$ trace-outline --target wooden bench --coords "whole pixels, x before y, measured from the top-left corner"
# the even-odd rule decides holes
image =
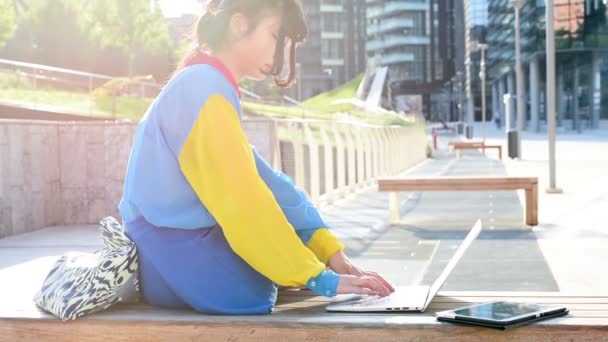
[[[457,157],[460,158],[460,150],[471,149],[481,149],[484,154],[486,149],[497,149],[499,157],[502,161],[502,145],[486,144],[483,142],[466,142],[459,141],[455,142],[449,142],[448,145],[457,153]]]
[[[317,341],[426,341],[431,340],[454,341],[582,341],[604,341],[608,335],[608,298],[607,294],[540,292],[451,292],[441,291],[424,313],[399,313],[391,312],[380,314],[328,313],[324,310],[330,299],[316,296],[310,291],[280,291],[277,306],[272,314],[261,316],[229,316],[203,315],[190,310],[168,310],[143,304],[113,307],[108,310],[75,321],[63,322],[37,308],[31,300],[57,257],[68,251],[93,252],[101,247],[101,239],[95,226],[70,227],[53,227],[37,232],[0,240],[0,341],[217,341]],[[505,331],[461,326],[438,322],[433,315],[438,311],[494,300],[508,300],[525,302],[565,304],[570,310],[570,315]]]
[[[499,190],[525,190],[525,211],[524,216],[525,224],[532,226],[538,225],[538,177],[450,177],[428,178],[409,178],[386,178],[378,180],[378,189],[382,192],[391,192],[389,199],[389,217],[390,223],[394,224],[399,223],[400,219],[399,214],[399,199],[398,192],[403,191],[476,191]]]
[[[31,306],[8,310],[5,305],[0,310],[0,341],[44,341],[48,340],[67,341],[178,341],[186,340],[225,341],[317,341],[398,341],[411,340],[424,341],[431,340],[460,341],[573,341],[590,340],[599,341],[608,339],[608,297],[568,295],[553,292],[545,293],[507,292],[440,292],[425,313],[388,313],[382,314],[326,313],[323,308],[329,303],[327,298],[314,296],[311,291],[281,291],[274,313],[263,316],[216,316],[199,314],[193,311],[161,309],[145,305],[119,306],[75,321],[63,322]],[[437,321],[434,316],[435,312],[481,302],[500,300],[553,304],[565,304],[570,310],[570,315],[503,331],[485,328],[461,326]]]

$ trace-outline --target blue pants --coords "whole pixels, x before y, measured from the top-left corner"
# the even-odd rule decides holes
[[[192,230],[157,227],[152,225],[141,217],[125,225],[126,233],[136,244],[139,257],[141,287],[145,301],[153,305],[171,308],[192,308],[202,313],[215,314],[267,314],[271,312],[277,297],[277,287],[267,278],[256,271],[231,250],[220,226]]]

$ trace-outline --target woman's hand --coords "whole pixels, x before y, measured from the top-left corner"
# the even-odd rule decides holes
[[[354,266],[345,254],[341,250],[332,256],[329,261],[329,268],[340,275],[341,275],[341,279],[338,288],[338,293],[370,294],[364,292],[366,291],[375,291],[377,295],[385,296],[390,294],[395,291],[393,286],[390,283],[377,273],[368,271],[364,271]],[[342,276],[352,276],[359,280],[356,281],[350,278],[343,280],[347,283],[343,284]],[[359,291],[363,291],[363,292],[340,292],[340,290],[355,290],[354,286]],[[361,290],[362,287],[367,288],[367,290]],[[341,289],[341,286],[346,288]]]
[[[375,295],[384,297],[389,295],[393,292],[380,282],[377,278],[368,276],[340,275],[340,278],[336,292],[338,294],[352,294],[371,295]]]

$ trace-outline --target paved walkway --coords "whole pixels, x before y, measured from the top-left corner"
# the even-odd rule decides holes
[[[446,290],[543,291],[557,291],[558,287],[541,252],[533,232],[523,225],[523,208],[516,191],[401,193],[402,224],[398,226],[386,225],[388,196],[372,188],[346,200],[337,207],[324,209],[324,215],[338,234],[346,243],[348,253],[360,264],[383,273],[396,284],[430,284],[437,277],[477,218],[482,218],[485,230],[454,271],[445,287]],[[437,176],[450,175],[503,175],[507,173],[502,162],[494,158],[485,158],[476,152],[465,152],[460,160],[456,160],[445,145],[435,156],[407,173],[411,175]],[[445,144],[456,136],[446,138]],[[519,265],[530,265],[524,269]]]
[[[553,195],[541,191],[539,200],[541,204],[539,217],[540,225],[534,231],[540,246],[562,291],[598,293],[608,293],[608,269],[603,264],[608,258],[608,190],[608,121],[601,121],[601,130],[590,130],[580,134],[573,132],[558,133],[556,148],[556,174],[557,186],[563,189],[563,194]],[[523,137],[522,161],[507,161],[504,166],[509,174],[519,174],[534,173],[539,175],[540,189],[546,189],[549,183],[548,148],[546,133],[535,134],[526,132]],[[490,130],[490,139],[497,142],[504,141],[504,134],[495,130]]]
[[[564,194],[548,195],[544,191],[548,183],[548,171],[546,134],[525,134],[522,144],[524,160],[497,160],[495,151],[488,151],[486,157],[476,151],[464,151],[462,159],[456,160],[447,148],[447,141],[458,139],[456,135],[444,135],[439,137],[439,148],[434,157],[407,173],[413,175],[522,175],[539,177],[540,225],[532,229],[523,225],[523,194],[512,191],[403,193],[401,206],[402,224],[397,227],[386,226],[388,195],[369,189],[344,201],[337,207],[324,209],[325,216],[337,233],[346,241],[348,253],[359,263],[371,269],[380,271],[397,284],[431,283],[449,259],[471,225],[478,217],[482,219],[485,230],[454,271],[443,289],[450,290],[558,291],[577,294],[608,293],[608,272],[601,266],[608,255],[608,231],[605,224],[608,218],[608,123],[602,122],[603,129],[580,134],[559,133],[557,148],[558,185],[564,188]],[[486,133],[489,143],[501,143],[506,149],[505,134],[488,124]],[[475,132],[482,132],[481,125],[476,125]]]
[[[483,219],[484,230],[449,278],[443,290],[498,291],[559,291],[573,295],[606,295],[608,291],[608,270],[604,264],[608,255],[608,123],[602,122],[604,129],[583,135],[563,133],[558,138],[557,152],[558,184],[565,192],[559,195],[548,195],[543,191],[548,183],[546,134],[525,134],[522,147],[524,160],[496,160],[495,151],[487,151],[487,157],[476,151],[465,151],[459,161],[447,150],[447,142],[458,137],[446,135],[439,137],[440,147],[434,157],[407,172],[412,175],[530,175],[539,177],[540,189],[539,227],[531,228],[523,225],[523,195],[512,191],[403,193],[401,197],[402,225],[387,226],[388,194],[376,192],[374,187],[353,194],[331,207],[322,208],[324,217],[346,244],[348,253],[362,267],[381,272],[398,285],[429,284],[436,278],[477,218]],[[67,251],[93,251],[101,245],[95,226],[82,226],[56,227],[0,240],[0,303],[26,303],[39,286],[48,268],[58,256]],[[505,144],[503,133],[488,124],[487,141]],[[478,124],[474,132],[482,132]]]

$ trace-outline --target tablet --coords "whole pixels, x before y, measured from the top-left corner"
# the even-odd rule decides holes
[[[438,320],[464,324],[486,326],[496,328],[502,328],[514,325],[519,325],[550,318],[566,315],[568,311],[566,307],[559,305],[548,305],[528,303],[520,303],[504,301],[485,303],[449,310],[439,312],[435,313]]]

